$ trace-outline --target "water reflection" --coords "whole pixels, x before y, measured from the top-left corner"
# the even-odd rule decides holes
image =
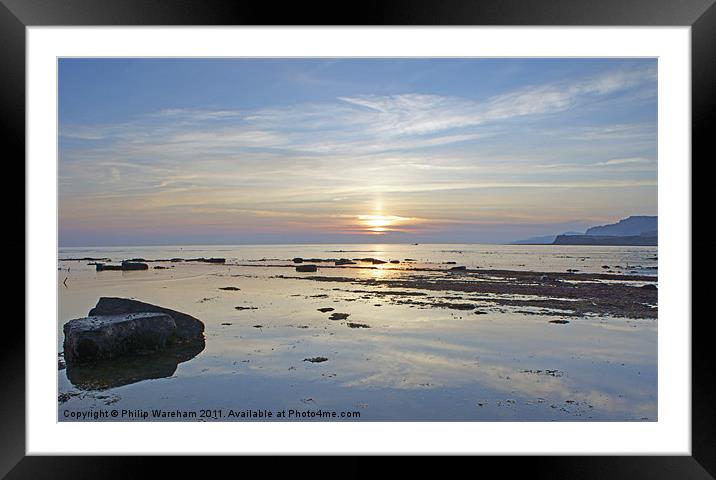
[[[293,267],[269,268],[247,261],[247,265],[209,265],[181,262],[168,269],[151,269],[131,278],[109,272],[101,274],[82,262],[60,262],[72,270],[58,275],[59,317],[57,334],[61,342],[63,322],[86,314],[101,295],[133,298],[185,312],[205,321],[207,344],[192,350],[80,367],[70,366],[59,372],[60,409],[102,407],[110,402],[118,408],[285,408],[360,409],[364,421],[628,421],[657,419],[657,319],[634,320],[601,316],[569,317],[570,324],[550,324],[554,312],[520,305],[498,305],[506,296],[498,293],[425,290],[423,296],[405,295],[364,280],[425,276],[455,278],[454,274],[408,270],[424,266],[447,268],[446,260],[469,266],[563,272],[568,268],[601,273],[604,265],[656,265],[656,249],[516,247],[449,246],[443,253],[440,246],[387,246],[379,251],[369,246],[341,246],[231,247],[182,252],[177,249],[72,252],[66,256],[170,258],[182,256],[245,259],[279,259],[272,263],[281,264],[294,257],[369,257],[401,260],[400,265],[359,263],[356,268],[322,268],[316,276],[337,277],[335,282],[306,281]],[[431,305],[440,303],[473,303],[481,314]],[[508,300],[534,301],[553,297],[510,295]],[[351,314],[346,322],[329,320],[332,312]],[[314,364],[303,360],[320,355],[329,360]],[[348,320],[371,328],[348,328]],[[220,290],[235,285],[240,291]],[[67,276],[69,289],[61,284]]]
[[[69,380],[76,388],[83,390],[105,390],[135,383],[145,380],[171,377],[176,371],[178,364],[192,359],[205,349],[205,341],[202,337],[201,341],[175,347],[150,356],[140,356],[77,365],[69,363],[66,367],[66,373]]]

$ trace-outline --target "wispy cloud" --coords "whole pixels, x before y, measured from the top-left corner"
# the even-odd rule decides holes
[[[625,97],[640,96],[653,89],[657,77],[654,66],[605,72],[588,78],[522,86],[487,97],[409,92],[387,95],[369,93],[337,96],[332,101],[287,103],[240,109],[207,109],[167,108],[114,123],[60,125],[60,219],[103,221],[103,217],[143,219],[171,218],[180,221],[229,225],[264,225],[269,216],[289,229],[290,218],[300,218],[301,228],[326,228],[325,219],[354,219],[374,214],[374,199],[382,195],[391,200],[383,214],[397,218],[420,218],[423,225],[442,225],[448,216],[452,223],[490,221],[500,212],[503,218],[528,218],[536,207],[547,208],[556,191],[611,191],[655,188],[654,122],[601,121],[572,127],[545,120],[588,107],[608,112]],[[595,193],[591,204],[584,207],[584,216],[597,215],[596,198],[602,198],[605,205],[624,200],[623,195]],[[491,191],[494,199],[476,192]]]
[[[594,165],[601,166],[613,166],[617,165],[640,164],[649,164],[653,162],[648,159],[640,157],[633,157],[629,158],[623,158],[611,159],[603,162],[599,162]]]
[[[365,151],[390,150],[410,147],[401,137],[409,137],[415,148],[445,144],[480,138],[485,132],[454,132],[458,130],[503,121],[519,117],[550,114],[576,107],[594,96],[602,96],[649,84],[655,81],[655,73],[651,67],[638,70],[611,72],[589,80],[571,83],[560,83],[527,87],[479,101],[456,97],[428,94],[409,93],[387,96],[367,95],[337,98],[333,103],[303,104],[257,109],[253,111],[166,109],[125,123],[100,126],[63,126],[59,132],[62,137],[87,140],[110,139],[135,139],[135,144],[168,146],[180,144],[190,147],[194,144],[203,148],[214,146],[284,148],[319,152],[360,149]]]

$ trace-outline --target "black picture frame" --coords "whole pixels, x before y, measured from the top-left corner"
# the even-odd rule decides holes
[[[25,153],[25,28],[31,26],[138,25],[421,25],[666,26],[691,26],[692,107],[692,153],[691,166],[716,158],[710,132],[716,113],[716,0],[481,0],[477,1],[431,0],[364,1],[344,4],[320,1],[273,4],[265,1],[180,0],[0,0],[0,97],[1,101],[0,128],[3,134],[6,166],[13,162],[18,170]],[[711,353],[713,339],[708,334],[710,315],[692,320],[692,456],[592,457],[529,457],[530,475],[554,478],[661,478],[702,479],[716,478],[716,371]],[[11,335],[6,333],[0,353],[3,367],[0,439],[0,475],[9,478],[123,478],[145,468],[119,457],[41,457],[25,455],[25,339],[23,329],[15,328]],[[479,461],[496,464],[502,475],[508,475],[525,462],[485,457]],[[15,252],[22,250],[26,259],[24,227],[23,234],[11,237],[8,247]],[[5,205],[16,205],[18,193],[4,188]],[[174,467],[190,468],[195,460],[172,460]],[[708,288],[708,283],[693,283],[692,294]],[[25,221],[25,210],[13,209],[19,223]],[[692,245],[706,241],[693,237]],[[700,203],[693,196],[694,208]],[[23,169],[15,175],[26,176]]]

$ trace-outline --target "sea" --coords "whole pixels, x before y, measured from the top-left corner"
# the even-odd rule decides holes
[[[439,272],[457,265],[468,269],[587,273],[650,277],[658,284],[658,247],[443,244],[341,244],[333,245],[208,245],[60,248],[58,252],[57,289],[58,421],[460,421],[657,421],[657,320],[590,315],[552,324],[554,317],[522,308],[496,307],[487,295],[474,300],[482,314],[447,308],[426,308],[405,297],[382,296],[382,280],[397,278],[411,279],[416,271]],[[191,314],[205,323],[205,343],[199,347],[79,366],[66,365],[63,359],[63,325],[71,319],[84,317],[103,295],[131,298]],[[225,264],[198,262],[148,262],[149,269],[141,271],[98,271],[90,258],[163,260],[225,257]],[[314,274],[297,274],[293,258],[311,259],[376,258],[388,263],[321,268]],[[457,301],[455,292],[432,292],[432,298]],[[349,314],[348,320],[330,320],[327,310]],[[302,275],[332,277],[321,281],[307,281]]]

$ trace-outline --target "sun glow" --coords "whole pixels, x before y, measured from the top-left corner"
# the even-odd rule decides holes
[[[374,214],[376,215],[359,215],[358,218],[364,228],[368,231],[377,234],[381,234],[393,231],[395,227],[409,220],[410,219],[398,216],[380,215]]]

